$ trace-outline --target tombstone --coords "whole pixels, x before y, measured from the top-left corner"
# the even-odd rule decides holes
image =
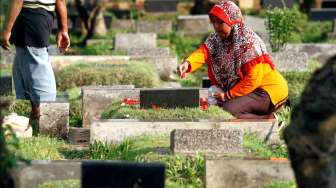
[[[152,105],[162,108],[174,108],[195,107],[199,107],[199,89],[189,88],[178,89],[166,88],[162,88],[158,89],[144,89],[140,90],[140,107],[143,108],[151,108],[154,106]]]
[[[247,27],[251,28],[265,43],[267,45],[269,45],[269,35],[265,25],[266,20],[264,19],[266,18],[261,18],[253,16],[247,16],[249,15],[245,16],[244,17],[244,21]]]
[[[165,182],[165,168],[164,164],[158,163],[141,163],[127,162],[105,161],[83,161],[82,164],[81,188],[104,188],[108,187],[119,188],[141,188],[139,187],[148,188],[164,188]]]
[[[271,55],[273,60],[273,62],[278,70],[283,71],[306,71],[308,68],[308,54],[304,52],[293,51],[283,50],[284,51],[279,51]]]
[[[219,188],[257,187],[264,187],[268,183],[278,181],[293,181],[294,177],[293,173],[288,162],[277,162],[268,160],[252,159],[222,158],[224,159],[207,159],[205,163],[205,188]]]
[[[147,12],[176,12],[177,10],[177,5],[179,1],[177,0],[146,0],[144,5],[146,13]]]
[[[42,102],[40,105],[40,113],[39,128],[39,132],[44,135],[47,135],[53,137],[63,138],[67,138],[69,126],[69,103],[63,102]]]
[[[329,21],[336,19],[336,8],[326,8],[322,9],[312,8],[309,14],[309,19],[312,21],[320,21],[331,20]]]
[[[172,152],[175,154],[191,155],[195,155],[199,153],[210,155],[238,154],[243,153],[243,131],[236,129],[237,130],[231,129],[216,129],[218,130],[210,129],[201,130],[199,129],[179,129],[172,131],[171,136],[171,144],[170,144]]]
[[[335,150],[336,140],[335,141],[336,133],[336,94],[336,56],[333,57],[329,59],[327,63],[320,69],[315,72],[306,86],[301,96],[301,101],[292,111],[290,124],[284,131],[284,138],[288,148],[291,165],[294,170],[297,184],[298,187],[336,187],[336,154]]]
[[[116,34],[115,41],[115,49],[124,50],[136,47],[139,48],[156,48],[156,43],[157,35],[154,33],[141,33],[131,34],[123,33],[125,34],[120,33],[118,34]]]
[[[149,63],[154,64],[158,72],[160,77],[163,81],[167,81],[175,79],[174,78],[174,73],[175,73],[178,62],[176,61],[178,61],[177,57],[166,57],[162,56],[164,57],[153,57],[145,58],[144,60]]]
[[[164,34],[172,32],[173,28],[173,24],[172,21],[168,20],[160,20],[152,21],[138,20],[136,23],[136,32],[139,33],[151,33]]]
[[[154,57],[158,58],[163,57],[168,57],[171,55],[170,52],[170,48],[166,47],[162,48],[131,48],[127,49],[127,55],[131,57],[132,59],[136,59],[139,58],[139,59],[143,58]]]
[[[210,85],[212,85],[210,80],[209,77],[202,77],[202,83],[201,87],[204,88],[208,88],[212,86]]]
[[[139,99],[140,92],[139,89],[135,89],[133,85],[119,85],[114,86],[94,86],[82,87],[82,96],[83,128],[90,128],[91,121],[100,119],[102,113],[113,101],[117,100],[121,100],[126,97],[133,99]]]
[[[336,1],[334,0],[323,0],[322,3],[321,8],[336,8]]]
[[[298,0],[262,0],[262,8],[266,9],[269,8],[276,8],[274,7],[283,8],[285,6],[289,8],[290,8],[296,3],[298,3]],[[284,1],[285,5],[283,3]]]
[[[0,75],[0,95],[7,95],[12,94],[12,89],[13,91],[12,85],[13,87],[12,80],[12,76],[4,76]]]
[[[68,141],[69,139],[70,144],[77,145],[81,145],[86,146],[90,144],[90,129],[86,128],[84,128],[70,127],[68,137]]]
[[[112,22],[111,29],[116,30],[121,30],[134,31],[135,29],[135,21],[133,20],[118,19],[114,19]]]
[[[206,34],[214,30],[210,22],[209,17],[208,15],[201,15],[193,16],[187,15],[189,16],[178,16],[177,30],[182,32],[186,35],[191,36],[197,36]]]
[[[69,179],[73,180],[75,179],[79,180],[81,176],[81,162],[69,160],[70,161],[40,161],[34,160],[27,164],[22,162],[18,163],[16,168],[12,169],[11,173],[15,181],[15,188],[29,188],[38,187],[42,184],[49,181],[65,180],[69,180]]]
[[[113,41],[108,39],[90,39],[88,40],[87,41],[87,45],[103,45],[110,46],[112,48],[113,45]]]

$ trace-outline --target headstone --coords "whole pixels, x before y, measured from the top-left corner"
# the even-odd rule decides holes
[[[262,8],[266,9],[269,8],[274,8],[276,7],[281,8],[286,7],[291,8],[294,4],[298,2],[298,0],[263,0],[262,3]],[[283,4],[284,3],[286,4]]]
[[[0,75],[0,95],[8,95],[12,93],[12,76],[4,76]]]
[[[166,47],[164,48],[129,48],[127,51],[127,55],[134,59],[139,58],[143,58],[154,57],[158,58],[163,57],[169,57],[170,55],[170,48]]]
[[[202,79],[202,83],[201,87],[203,88],[207,88],[211,87],[211,83],[209,77],[203,77]]]
[[[19,163],[17,168],[13,169],[12,172],[15,183],[15,188],[28,188],[37,187],[42,184],[49,181],[76,179],[80,180],[81,174],[81,162],[71,161],[40,161],[32,160],[29,165],[21,163]]]
[[[146,0],[144,6],[146,11],[149,12],[176,12],[177,10],[177,5],[179,1],[177,0]]]
[[[120,49],[120,50],[132,48],[136,47],[139,48],[155,48],[156,46],[156,41],[157,35],[154,33],[138,33],[134,34],[120,33],[116,35],[115,40],[115,49]]]
[[[284,130],[284,138],[287,144],[292,167],[294,170],[298,187],[336,187],[336,139],[335,141],[336,133],[336,94],[336,56],[329,59],[327,63],[320,69],[313,74],[309,82],[302,93],[300,103],[294,108],[292,112],[290,125]]]
[[[134,31],[135,29],[135,24],[134,20],[117,19],[114,19],[112,22],[111,29],[116,30],[125,30]]]
[[[238,154],[243,153],[243,133],[241,130],[227,129],[207,129],[203,130],[197,129],[191,130],[193,129],[178,129],[171,132],[171,149],[174,154],[193,155],[200,153],[208,155]]]
[[[90,129],[86,128],[84,128],[70,127],[68,137],[69,142],[74,145],[82,145],[86,146],[90,144]]]
[[[269,44],[269,35],[265,25],[266,20],[264,19],[266,18],[261,18],[253,16],[244,16],[244,22],[246,25],[246,26],[250,28],[265,42],[266,46],[270,45]]]
[[[256,187],[264,187],[268,183],[278,181],[294,181],[294,176],[292,171],[288,162],[278,162],[266,160],[240,159],[235,159],[225,158],[223,159],[210,159],[206,160],[205,169],[205,187],[210,188],[222,188],[245,187],[249,188]]]
[[[283,71],[306,71],[308,68],[308,54],[304,52],[301,52],[284,50],[272,54],[272,56],[273,62],[278,70]]]
[[[282,144],[282,142],[279,138],[279,135],[276,128],[276,124],[274,121],[258,120],[260,121],[254,120],[245,121],[231,120],[218,122],[206,121],[192,121],[194,122],[189,121],[185,122],[179,121],[174,122],[172,121],[166,122],[160,121],[154,122],[150,122],[126,120],[125,119],[121,120],[116,119],[112,121],[108,120],[94,121],[91,125],[91,135],[90,142],[99,141],[105,143],[109,143],[116,144],[121,142],[127,139],[143,135],[153,135],[170,134],[171,131],[175,129],[234,129],[238,129],[245,133],[253,133],[259,138],[270,144]]]
[[[336,8],[336,1],[334,0],[323,0],[322,3],[322,8]]]
[[[44,102],[40,104],[40,113],[39,128],[39,132],[44,135],[47,135],[53,137],[63,138],[67,138],[69,126],[69,103],[61,102]]]
[[[102,113],[113,101],[117,100],[121,100],[126,97],[133,99],[139,99],[140,91],[139,89],[135,89],[133,85],[126,85],[122,86],[96,86],[82,87],[82,98],[83,126],[85,128],[90,128],[91,122],[92,120],[96,120],[100,119]]]
[[[168,20],[147,21],[144,21],[140,20],[136,22],[136,32],[139,33],[149,33],[166,34],[172,32],[173,28],[173,25],[172,21]]]
[[[155,57],[145,58],[144,60],[149,63],[154,64],[156,68],[158,71],[159,75],[162,80],[166,81],[174,79],[174,73],[176,72],[176,68],[178,63],[178,61],[177,57],[168,57],[163,56],[161,57]]]
[[[309,14],[309,19],[313,21],[320,21],[331,20],[329,21],[336,19],[336,8],[330,8],[318,9],[312,8]]]
[[[113,41],[112,40],[100,39],[90,39],[88,40],[87,41],[87,45],[104,45],[111,46],[111,49],[113,45]]]
[[[151,108],[154,106],[152,105],[162,108],[173,108],[194,107],[199,107],[199,89],[188,88],[184,89],[161,88],[159,89],[144,89],[140,90],[140,107],[143,108]]]
[[[191,36],[197,36],[206,34],[214,30],[210,22],[209,17],[208,15],[201,15],[193,16],[187,15],[189,16],[178,16],[177,30],[182,32],[186,35]]]
[[[105,187],[122,188],[138,188],[142,187],[147,188],[164,188],[165,182],[165,168],[164,164],[156,163],[139,163],[127,162],[105,161],[83,161],[82,164],[82,175],[81,180],[82,188],[101,188]]]

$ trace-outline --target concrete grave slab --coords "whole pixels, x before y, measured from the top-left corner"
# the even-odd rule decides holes
[[[152,57],[144,58],[143,60],[146,62],[153,64],[156,68],[158,72],[161,79],[165,81],[170,80],[173,78],[174,78],[174,73],[176,72],[176,68],[178,63],[178,61],[177,57],[167,57],[161,56],[163,57]]]
[[[12,172],[16,188],[30,188],[37,187],[41,184],[50,181],[63,180],[76,179],[81,180],[81,162],[77,161],[32,161],[30,166],[26,164],[20,163]]]
[[[176,12],[177,10],[177,5],[179,1],[177,0],[146,0],[144,5],[146,12]]]
[[[152,105],[155,105],[161,108],[174,108],[195,107],[199,107],[199,89],[197,88],[183,88],[179,89],[165,88],[159,88],[157,89],[141,89],[140,92],[140,107],[143,108],[152,108]]]
[[[156,39],[158,38],[157,37],[156,33],[138,33],[134,34],[128,33],[118,33],[120,34],[116,34],[115,41],[115,49],[121,50],[125,50],[131,48],[137,47],[138,48],[155,48],[157,44]]]
[[[329,21],[336,19],[336,8],[321,8],[323,9],[312,8],[310,11],[309,15],[309,19],[313,21],[322,21],[331,20]]]
[[[68,137],[69,142],[74,145],[82,145],[84,146],[89,145],[90,141],[90,129],[88,128],[84,128],[70,127]]]
[[[66,138],[68,134],[69,126],[69,110],[70,106],[69,103],[65,102],[44,102],[40,104],[40,115],[41,113],[39,124],[39,132],[44,135],[47,135],[53,137]]]
[[[232,129],[207,129],[203,130],[199,129],[178,129],[172,131],[170,139],[171,139],[170,143],[171,149],[174,154],[195,155],[199,153],[206,154],[218,155],[229,154],[239,154],[243,153],[243,134],[242,130],[236,129],[238,130]]]
[[[150,21],[138,20],[135,25],[136,25],[136,32],[139,33],[151,33],[164,34],[169,33],[173,31],[173,25],[172,21],[168,20],[162,20]]]
[[[157,58],[164,57],[168,57],[171,55],[170,52],[170,48],[166,47],[162,48],[133,48],[127,49],[127,55],[131,57],[132,59],[143,58],[155,57]]]
[[[240,130],[245,133],[253,133],[261,139],[265,140],[270,144],[275,144],[282,143],[279,138],[276,128],[275,122],[270,120],[258,121],[231,120],[219,122],[202,121],[198,122],[172,122],[144,122],[133,120],[103,120],[92,122],[90,132],[91,137],[90,139],[91,143],[95,141],[100,141],[104,143],[120,143],[126,139],[142,135],[151,135],[170,134],[171,131],[177,129],[198,129],[202,130],[207,129],[232,129],[232,128]]]
[[[273,62],[278,70],[283,71],[306,71],[308,68],[308,54],[304,52],[292,51],[285,50],[281,50],[271,55]]]
[[[94,86],[82,87],[82,96],[83,128],[89,128],[92,120],[96,120],[100,119],[101,114],[105,109],[109,105],[116,100],[121,100],[122,98],[127,97],[134,99],[140,99],[140,89],[135,89],[133,85],[117,85],[115,86]]]
[[[266,9],[269,8],[273,8],[277,7],[279,8],[283,8],[284,6],[289,8],[293,6],[293,5],[298,2],[295,0],[288,0],[284,1],[280,0],[263,0],[262,3],[262,8]],[[284,3],[286,4],[283,4]]]
[[[290,166],[289,162],[278,162],[266,160],[259,160],[229,159],[210,159],[206,160],[205,169],[205,188],[238,188],[242,187],[247,188],[264,187],[266,183],[269,183],[273,181],[295,181],[293,172]]]
[[[198,15],[194,16],[188,15],[187,16],[183,15],[184,16],[178,16],[177,30],[182,32],[186,35],[193,36],[197,36],[206,34],[214,30],[210,22],[209,17],[208,15]],[[195,29],[195,26],[197,26],[197,29]]]
[[[124,19],[114,19],[112,22],[111,28],[114,29],[119,30],[117,29],[122,30],[127,30],[134,31],[135,29],[135,22],[134,20]]]

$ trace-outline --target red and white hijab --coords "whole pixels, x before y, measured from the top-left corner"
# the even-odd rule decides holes
[[[209,15],[213,15],[219,18],[232,27],[231,35],[228,39],[224,40],[215,32],[210,34],[203,45],[208,52],[209,68],[209,73],[211,73],[216,84],[225,91],[226,91],[233,87],[239,80],[243,78],[243,74],[256,64],[261,62],[270,64],[272,68],[275,68],[268,56],[265,45],[261,38],[249,28],[244,25],[241,11],[238,6],[231,1],[227,0],[223,0],[217,4],[210,10]]]

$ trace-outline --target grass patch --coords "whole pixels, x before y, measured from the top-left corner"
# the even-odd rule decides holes
[[[272,157],[280,158],[278,157],[284,158],[288,158],[288,155],[287,148],[283,146],[274,145],[274,146],[267,145],[266,143],[253,134],[245,134],[244,137],[244,141],[243,145],[246,151],[253,156],[257,157],[266,158],[274,158]]]
[[[37,188],[79,188],[81,187],[81,183],[80,180],[77,180],[73,179],[75,180],[69,179],[71,180],[65,180],[53,181],[49,181],[39,185],[38,186]]]
[[[158,74],[153,65],[147,63],[139,62],[133,62],[130,64],[121,65],[99,64],[87,64],[81,63],[69,66],[59,71],[59,72],[56,76],[56,80],[57,86],[59,90],[63,91],[70,88],[79,87],[87,85],[127,85],[132,84],[139,88],[155,87],[160,84],[160,79]]]
[[[263,187],[266,188],[296,188],[296,184],[294,182],[282,181],[276,181],[268,183]]]
[[[81,92],[81,88],[77,87],[73,88],[66,90],[67,95],[68,93],[70,106],[69,117],[69,126],[74,127],[81,127],[82,125],[82,107]]]
[[[229,119],[233,119],[233,116],[228,113],[217,106],[210,106],[208,110],[204,111],[197,108],[187,108],[165,109],[141,109],[137,106],[130,106],[126,105],[122,106],[120,101],[116,101],[118,102],[114,102],[103,112],[101,117],[104,119],[136,119],[149,121],[160,120],[192,120],[192,121],[200,119],[219,120]]]

